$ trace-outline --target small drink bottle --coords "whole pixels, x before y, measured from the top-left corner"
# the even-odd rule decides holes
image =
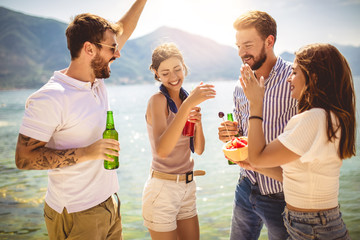
[[[115,129],[113,116],[113,112],[111,111],[107,111],[107,117],[106,128],[104,132],[103,133],[103,139],[113,139],[118,140],[118,133]],[[104,161],[104,168],[109,170],[116,169],[119,167],[119,161],[117,156],[107,155],[108,156],[114,159],[114,161],[113,162],[105,160]]]
[[[227,116],[227,120],[234,122],[232,121],[234,121],[233,118],[233,114],[232,113],[228,113]],[[241,135],[237,134],[236,133],[235,137],[239,137]]]
[[[233,114],[232,113],[228,113],[227,116],[227,120],[234,122],[232,121],[234,121],[233,118]],[[228,160],[228,164],[231,165],[235,165],[235,163],[231,162],[233,161]],[[239,137],[239,134],[238,134],[236,135],[235,136],[235,137]]]
[[[227,116],[227,120],[231,121],[235,121],[233,119],[233,114],[232,113],[228,113]]]

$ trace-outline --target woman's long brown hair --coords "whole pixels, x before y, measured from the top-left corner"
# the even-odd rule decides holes
[[[341,159],[350,158],[356,154],[355,140],[356,136],[355,101],[356,101],[352,75],[348,62],[342,54],[333,46],[329,44],[312,44],[304,47],[295,53],[297,62],[304,74],[306,79],[306,87],[299,100],[299,112],[303,112],[312,108],[321,108],[326,111],[327,125],[327,135],[329,141],[334,141],[336,137],[336,132],[341,130],[339,149],[338,153]],[[331,111],[336,117],[339,123],[335,126],[331,119]]]

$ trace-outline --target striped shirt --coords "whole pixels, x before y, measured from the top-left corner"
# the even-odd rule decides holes
[[[265,88],[263,114],[263,127],[266,144],[274,140],[278,135],[282,133],[287,123],[293,115],[297,114],[297,101],[291,97],[290,84],[286,81],[292,70],[291,68],[292,64],[283,60],[281,57],[278,57],[275,65],[272,69],[268,77],[265,81]],[[234,95],[234,112],[235,118],[238,123],[240,134],[246,136],[248,135],[249,104],[241,86],[239,80],[235,86]],[[241,174],[245,174],[253,184],[258,183],[261,194],[265,195],[277,193],[283,191],[282,183],[256,172],[248,170],[241,169]]]

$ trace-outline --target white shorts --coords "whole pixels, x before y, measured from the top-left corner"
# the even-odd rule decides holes
[[[144,226],[156,232],[169,232],[175,230],[177,227],[177,220],[182,220],[191,218],[197,215],[196,204],[196,183],[193,181],[187,184],[184,180],[179,182],[154,178],[149,178],[146,183],[143,191],[142,202],[142,213],[144,220]]]

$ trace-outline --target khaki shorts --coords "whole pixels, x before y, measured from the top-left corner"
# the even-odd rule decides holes
[[[179,182],[154,178],[149,178],[145,185],[143,193],[142,212],[144,220],[144,226],[154,231],[161,232],[169,232],[175,230],[177,227],[177,221],[191,218],[197,215],[196,204],[196,185],[195,180],[187,184],[185,181]]]
[[[120,211],[120,201],[117,196],[117,194],[114,194],[105,201],[94,207],[80,212],[68,213],[65,207],[61,214],[60,214],[54,210],[45,203],[44,210],[44,216],[48,232],[49,240],[62,239],[72,240],[71,239],[83,240],[95,239],[99,240],[106,239],[111,239],[122,240],[122,229]]]

